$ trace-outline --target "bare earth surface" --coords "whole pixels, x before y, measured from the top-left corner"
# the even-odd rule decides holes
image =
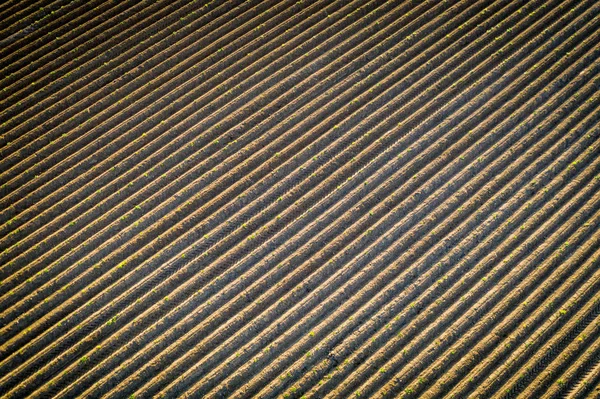
[[[192,397],[215,398],[442,398],[600,398],[600,1],[578,0],[346,0],[5,0],[0,7],[0,398],[109,398]]]

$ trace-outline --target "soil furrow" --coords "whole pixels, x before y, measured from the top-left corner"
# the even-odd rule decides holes
[[[38,61],[45,53],[61,48],[61,52],[56,52],[55,57],[66,52],[67,48],[63,47],[65,43],[57,38],[67,36],[67,38],[76,37],[85,32],[85,28],[88,24],[99,23],[113,13],[127,10],[128,4],[122,2],[120,8],[113,2],[107,2],[103,4],[99,1],[94,2],[81,2],[80,6],[67,13],[53,17],[57,12],[51,11],[45,17],[52,20],[47,24],[36,29],[33,33],[26,36],[23,40],[19,40],[4,48],[0,52],[0,59],[4,57],[3,63],[6,67],[0,71],[3,76],[8,77],[0,80],[0,88],[8,97],[14,90],[10,86],[20,79],[25,80],[24,69],[34,71],[39,68],[37,78],[27,77],[35,82],[42,75],[44,63]],[[0,102],[0,106],[3,111],[9,103],[5,99]]]
[[[600,335],[596,334],[596,338],[588,332],[582,334],[564,350],[561,359],[555,360],[555,367],[552,368],[552,374],[556,375],[558,370],[562,367],[561,360],[570,357],[573,363],[565,372],[553,381],[544,394],[549,397],[556,399],[575,396],[577,391],[581,390],[592,373],[594,368],[600,361]],[[591,323],[596,323],[596,329],[600,324],[600,317]],[[575,353],[579,348],[579,356],[574,359]],[[585,347],[581,349],[582,345],[585,341]],[[600,307],[598,313],[600,315]]]
[[[135,35],[106,50],[107,56],[94,58],[95,52],[86,53],[91,59],[73,71],[65,71],[63,76],[44,89],[53,95],[44,101],[39,101],[29,108],[30,112],[21,113],[21,121],[13,117],[7,122],[5,140],[14,140],[10,148],[4,149],[0,166],[7,171],[0,176],[1,188],[5,192],[12,188],[11,183],[25,174],[30,179],[38,173],[38,187],[47,176],[39,172],[54,166],[54,170],[65,162],[58,163],[54,160],[57,155],[64,158],[89,145],[92,139],[100,137],[105,141],[115,137],[106,134],[156,100],[147,100],[161,94],[155,91],[158,85],[168,92],[174,87],[164,84],[181,74],[188,77],[192,72],[189,68],[201,57],[206,58],[228,39],[243,37],[244,32],[231,23],[223,23],[231,18],[240,18],[240,22],[245,22],[243,17],[253,16],[238,7],[231,10],[236,3],[230,3],[201,16],[191,24],[185,25],[181,15],[186,15],[186,9],[175,9],[176,2],[164,9],[158,8],[163,3],[155,3],[150,9],[151,14],[145,19],[156,20],[150,28],[157,30],[157,34],[140,41]],[[200,34],[195,29],[210,29],[214,30],[206,32],[199,44],[206,46],[196,57],[190,57],[192,44],[198,41]],[[188,69],[172,68],[177,64],[173,55],[183,56]],[[176,29],[165,23],[169,19],[177,21],[181,29]],[[265,6],[266,2],[255,7],[260,11]],[[77,62],[72,59],[65,68]],[[198,47],[194,46],[192,51],[198,54]],[[119,57],[111,58],[112,54],[119,54]],[[251,29],[247,23],[240,25]],[[109,40],[107,46],[113,43]]]
[[[352,0],[345,3],[331,0],[124,0],[6,0],[0,4],[0,397],[10,398],[281,397],[285,399],[356,397],[497,397],[600,398],[600,257],[600,3],[595,0]]]
[[[458,249],[452,252],[455,254],[451,256],[456,257],[458,256],[457,260],[462,258],[464,254],[464,252],[462,249]],[[378,325],[382,327],[385,325],[385,319],[381,319],[383,320],[378,320]],[[371,328],[366,328],[366,326],[363,330],[363,331],[369,333],[369,334],[373,332],[372,326]],[[335,362],[330,359],[328,359],[326,363],[330,365],[332,364],[337,365],[337,361],[335,361]],[[445,277],[441,274],[441,271],[437,270],[434,269],[436,273],[439,277],[437,278],[440,278]],[[441,247],[442,253],[443,254],[446,250],[446,245],[442,245]],[[336,351],[336,356],[334,356],[338,359],[344,359],[342,358],[344,357],[340,358],[340,354]],[[435,258],[429,261],[430,266],[433,262],[437,261],[435,259]],[[498,215],[496,213],[494,219],[498,219]],[[486,236],[484,235],[479,235],[479,234],[474,237],[474,239],[479,236]],[[448,280],[445,278],[441,280],[445,282]],[[448,264],[445,262],[441,262],[440,265],[444,264]],[[388,335],[395,330],[389,330],[392,332],[388,332]],[[437,306],[441,305],[438,303],[436,303],[436,307]],[[435,282],[435,278],[430,281]],[[435,235],[434,237],[437,237],[437,231]],[[438,291],[441,287],[437,287]],[[409,252],[410,256],[413,254]],[[410,313],[413,310],[409,310]],[[387,342],[384,339],[383,342]],[[323,373],[322,375],[326,374],[327,373]],[[409,256],[408,254],[404,256]],[[439,283],[440,279],[439,281],[438,279],[438,285]],[[498,221],[495,222],[499,223]],[[446,243],[445,240],[444,243]],[[352,347],[352,345],[349,346]],[[338,361],[341,362],[341,360]],[[503,233],[506,234],[508,233]]]
[[[382,361],[387,357],[382,350],[375,355],[380,360],[376,363],[373,360],[361,367],[365,371],[359,371],[352,380],[348,380],[336,393],[353,391],[358,388],[362,394],[372,394],[375,387],[380,385],[375,385],[377,379],[381,379],[388,380],[392,375],[397,374],[402,376],[402,380],[395,381],[394,387],[386,386],[385,388],[388,394],[398,394],[398,390],[405,387],[406,377],[410,380],[414,374],[409,373],[419,369],[415,368],[409,369],[410,364],[402,368],[397,366],[406,362],[402,359],[407,356],[413,356],[421,354],[421,357],[427,356],[428,359],[437,355],[435,351],[423,352],[424,348],[420,345],[405,345],[408,349],[408,353],[400,352],[397,344],[392,346],[388,344],[385,353],[392,351],[396,353],[390,361]],[[486,279],[478,282],[475,292],[471,291],[468,296],[461,301],[450,307],[447,312],[446,323],[450,320],[455,320],[458,314],[463,314],[465,307],[472,309],[461,317],[462,328],[450,329],[448,325],[443,327],[449,331],[447,334],[456,337],[463,335],[462,329],[473,324],[473,320],[481,320],[475,315],[486,312],[487,308],[494,303],[493,297],[497,297],[506,294],[510,285],[502,284],[502,289],[492,290],[486,297],[490,296],[493,298],[486,298],[485,306],[474,307],[470,302],[468,298],[477,298],[476,292],[481,296],[481,291],[487,290],[486,285],[499,285],[504,281],[516,278],[521,279],[526,275],[528,269],[532,268],[532,264],[528,262],[522,262],[530,266],[517,269],[513,269],[505,276],[502,275],[515,263],[519,261],[525,251],[523,248],[527,248],[531,246],[523,244],[517,252],[520,256],[515,256],[505,263],[500,270],[496,269],[491,274],[483,275]],[[540,250],[534,251],[530,258],[535,258],[538,263],[548,257],[561,243],[557,242],[559,238],[565,239],[573,232],[568,228],[563,228],[556,236],[555,245],[545,246]],[[557,227],[563,224],[567,218],[563,215],[557,215],[544,224],[552,223],[557,217],[560,221]],[[440,327],[435,325],[427,329],[425,333],[434,334],[437,327],[438,332]],[[537,237],[538,242],[545,238],[546,231],[540,231]],[[451,342],[447,340],[444,341],[440,340],[439,348],[444,348]],[[595,209],[590,206],[584,208],[580,211],[589,213]],[[419,359],[418,356],[415,360],[421,365],[427,363],[427,359]],[[361,383],[361,387],[350,385],[348,383],[357,381]],[[491,323],[496,319],[487,318],[484,322]],[[567,204],[573,209],[576,203],[571,202]],[[386,373],[377,373],[382,368],[386,369]],[[369,374],[372,378],[366,383],[364,382]],[[476,330],[480,334],[484,330]],[[526,233],[521,233],[518,235],[523,235]],[[519,277],[513,276],[515,273]],[[368,372],[366,377],[364,372]],[[474,336],[469,338],[476,339]],[[531,247],[532,251],[535,246]],[[530,237],[528,241],[532,241]],[[540,225],[533,225],[537,227]],[[403,333],[404,336],[408,335]]]
[[[438,234],[439,234],[439,232],[435,232]]]
[[[33,22],[44,16],[44,8],[57,11],[70,4],[59,0],[46,5],[46,7],[39,7],[44,3],[40,1],[36,2],[27,0],[18,2],[19,11],[12,7],[5,10],[0,14],[0,19],[4,25],[0,31],[0,41],[4,46],[8,45],[14,41],[27,34],[29,30],[25,28]]]

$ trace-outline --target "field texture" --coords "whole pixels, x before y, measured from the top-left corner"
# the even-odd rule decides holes
[[[600,398],[600,0],[347,0],[6,0],[0,6],[0,398],[147,398],[154,397],[259,398],[438,397],[471,398]]]

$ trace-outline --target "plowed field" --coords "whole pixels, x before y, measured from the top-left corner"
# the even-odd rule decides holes
[[[5,0],[0,7],[0,398],[111,398],[190,397],[215,398],[389,398],[577,398],[600,397],[600,1],[578,0],[211,0]]]

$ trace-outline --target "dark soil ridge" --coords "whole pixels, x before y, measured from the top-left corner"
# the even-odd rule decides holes
[[[558,397],[591,395],[598,386],[598,321],[600,217],[600,73],[600,5],[593,0],[475,1],[298,0],[107,2],[8,0],[0,6],[0,266],[0,396],[13,397],[243,397]]]

